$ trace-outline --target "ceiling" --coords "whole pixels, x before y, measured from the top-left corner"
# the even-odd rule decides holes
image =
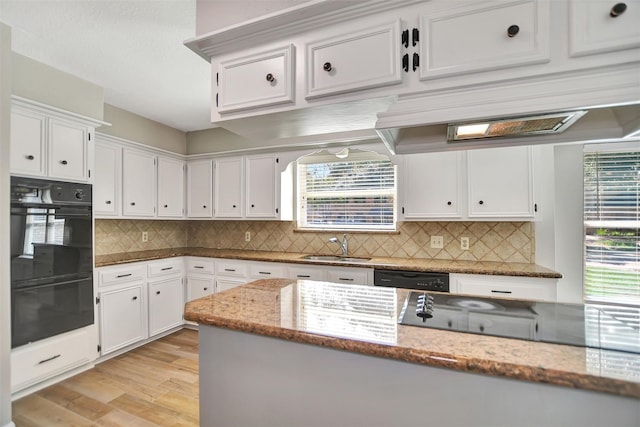
[[[0,19],[12,27],[12,47],[15,52],[94,83],[104,88],[104,99],[107,103],[183,131],[199,130],[214,127],[210,122],[210,64],[183,45],[184,41],[195,36],[196,0],[0,0]]]

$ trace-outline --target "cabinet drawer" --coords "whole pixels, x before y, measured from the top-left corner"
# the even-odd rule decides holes
[[[218,113],[226,113],[253,108],[294,102],[294,59],[295,49],[292,44],[287,46],[253,55],[221,61],[218,67],[219,90],[218,99]]]
[[[250,279],[258,279],[281,278],[286,278],[285,265],[280,265],[269,263],[257,263],[251,262],[249,268]]]
[[[468,73],[481,70],[491,70],[549,61],[549,6],[547,2],[535,0],[481,2],[482,8],[474,4],[468,7],[456,8],[433,13],[423,13],[420,18],[421,33],[420,50],[420,79],[426,79]]]
[[[194,273],[199,274],[208,274],[213,275],[215,271],[214,269],[215,263],[213,259],[203,258],[186,258],[186,270],[188,274]]]
[[[100,269],[98,273],[99,277],[99,286],[115,285],[115,284],[131,282],[131,281],[144,280],[146,277],[146,268],[144,264],[133,264],[120,267],[111,267]]]
[[[11,352],[11,388],[13,393],[30,385],[79,366],[91,360],[90,345],[95,345],[95,339],[91,339],[90,330],[94,327],[89,327],[19,348]]]
[[[178,274],[182,273],[183,269],[183,258],[175,258],[173,259],[164,260],[152,262],[148,263],[148,273],[149,277],[155,277],[167,275],[172,274]]]
[[[288,277],[292,279],[305,280],[326,281],[326,270],[323,268],[317,268],[301,266],[297,266],[293,267],[288,267]]]
[[[389,85],[402,82],[400,50],[400,20],[390,23],[310,43],[306,45],[307,65],[306,99]]]
[[[352,268],[337,268],[333,267],[327,271],[327,282],[344,283],[364,285],[374,285],[370,277],[371,275],[369,270]]]
[[[557,279],[504,276],[478,275],[472,275],[450,274],[450,280],[453,285],[451,290],[461,294],[499,298],[525,299],[529,300],[556,301],[556,291]]]
[[[216,261],[216,273],[217,275],[233,277],[243,277],[243,278],[247,276],[247,264],[242,261],[221,259]]]

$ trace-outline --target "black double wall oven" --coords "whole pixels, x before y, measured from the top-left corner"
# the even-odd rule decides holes
[[[94,324],[93,268],[92,187],[88,184],[62,182],[19,177],[11,177],[11,316],[12,348],[50,337],[89,325]]]

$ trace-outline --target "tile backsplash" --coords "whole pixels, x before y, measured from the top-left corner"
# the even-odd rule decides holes
[[[96,220],[96,255],[102,255],[132,251],[188,246],[227,249],[257,250],[325,254],[340,254],[340,247],[327,241],[334,236],[341,238],[341,233],[329,232],[304,232],[295,230],[295,222],[265,221],[165,221],[143,220]],[[535,259],[534,224],[530,222],[406,222],[398,224],[398,233],[348,233],[349,254],[353,256],[396,257],[513,262],[534,263]],[[430,247],[430,236],[443,236],[444,248],[435,250]],[[466,251],[460,250],[460,237],[469,237],[470,249]],[[142,231],[148,231],[149,242],[141,242]],[[251,236],[250,242],[244,241],[247,230]]]

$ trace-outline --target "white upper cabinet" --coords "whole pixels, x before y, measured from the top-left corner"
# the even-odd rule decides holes
[[[158,176],[157,180],[158,190],[158,199],[157,197],[158,206],[157,215],[160,217],[180,217],[184,216],[184,174],[185,164],[183,161],[167,157],[160,156],[158,159]]]
[[[216,160],[215,173],[215,216],[218,218],[240,218],[243,216],[242,207],[244,176],[243,157],[233,157],[231,158],[221,158]]]
[[[156,155],[139,150],[123,149],[123,215],[128,216],[138,216],[151,217],[155,216],[156,194]]]
[[[377,25],[373,27],[311,42],[306,45],[306,98],[311,98],[394,84],[402,82],[401,56],[400,51],[401,47],[400,38],[401,32],[400,19],[383,25]]]
[[[83,181],[88,179],[88,145],[90,129],[85,126],[57,119],[50,118],[48,121],[49,126],[48,130],[49,134],[49,148],[48,159],[49,157],[48,173],[50,177],[65,180],[76,180]]]
[[[569,0],[570,56],[580,56],[640,47],[640,0],[628,0],[621,2],[606,0]]]
[[[189,161],[187,165],[187,216],[194,218],[211,218],[213,215],[213,181],[212,160],[208,159],[209,160]]]
[[[12,173],[29,175],[34,176],[41,176],[45,175],[45,152],[46,144],[45,140],[46,134],[46,116],[31,111],[13,107],[11,115],[11,127],[10,132],[11,148],[10,168]]]
[[[277,169],[278,158],[273,155],[263,155],[259,156],[250,156],[246,157],[246,209],[245,207],[246,217],[255,218],[278,218],[279,208],[277,202],[279,198],[279,185]]]
[[[94,170],[93,201],[94,214],[98,216],[116,216],[120,214],[121,169],[122,167],[122,147],[102,141],[96,141],[95,154],[96,160]]]
[[[422,39],[420,43],[420,55],[421,59],[420,76],[423,79],[469,73],[480,70],[489,70],[549,61],[549,6],[547,2],[536,0],[501,1],[479,2],[468,7],[447,9],[439,12],[421,14],[420,21]]]
[[[532,165],[532,148],[528,146],[517,147],[471,150],[467,152],[468,174],[468,218],[499,217],[528,218],[534,216]]]
[[[295,49],[292,44],[253,54],[230,58],[219,63],[217,76],[218,86],[217,90],[218,112],[225,113],[254,108],[294,102],[295,60]]]
[[[442,153],[415,154],[404,156],[404,179],[402,212],[405,219],[444,218],[462,218],[462,212],[463,152],[444,152]]]

